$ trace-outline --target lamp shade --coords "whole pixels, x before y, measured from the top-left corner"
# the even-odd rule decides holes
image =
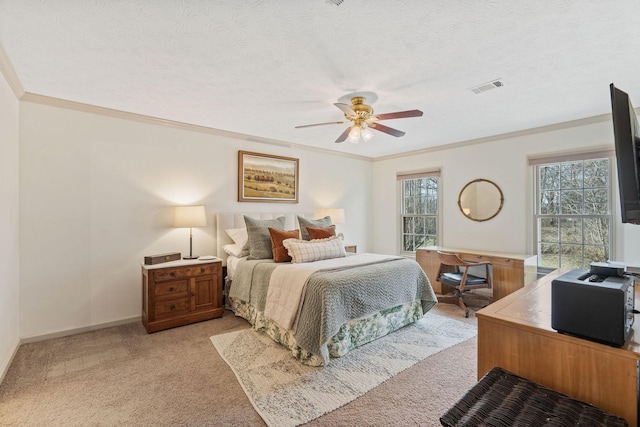
[[[180,206],[175,208],[174,227],[179,228],[202,227],[207,226],[205,210],[204,206]]]
[[[326,208],[324,209],[319,209],[316,213],[318,217],[330,216],[333,224],[345,224],[345,212],[343,208]]]

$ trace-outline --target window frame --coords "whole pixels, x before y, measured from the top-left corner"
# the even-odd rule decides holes
[[[404,220],[406,217],[435,218],[435,245],[439,245],[442,237],[441,219],[442,187],[442,182],[439,169],[434,170],[408,173],[397,173],[398,197],[398,207],[397,211],[398,225],[397,223],[398,237],[397,241],[398,249],[398,253],[405,256],[415,256],[417,250],[411,251],[404,250]],[[405,188],[404,181],[414,179],[423,179],[426,178],[434,178],[437,180],[436,199],[436,214],[406,214],[405,197]]]
[[[537,255],[538,271],[542,273],[547,273],[559,268],[571,268],[562,265],[562,242],[559,237],[558,250],[559,254],[557,267],[547,267],[541,265],[542,258],[541,253],[541,230],[539,226],[540,220],[546,218],[556,218],[560,221],[564,219],[592,219],[603,218],[608,219],[608,259],[615,259],[615,212],[614,208],[615,188],[615,175],[613,157],[613,150],[604,149],[595,151],[534,158],[529,158],[529,163],[533,168],[534,197],[533,224],[535,251]],[[608,169],[607,204],[608,214],[566,214],[562,213],[552,214],[541,214],[541,193],[540,168],[546,166],[580,162],[590,161],[591,160],[606,160]],[[585,247],[592,246],[584,243],[584,233],[580,240],[582,269],[588,269],[584,257]],[[584,210],[584,198],[581,204]]]

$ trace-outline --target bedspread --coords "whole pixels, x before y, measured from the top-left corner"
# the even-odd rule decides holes
[[[437,299],[425,274],[415,261],[403,258],[398,258],[379,263],[332,271],[316,272],[309,277],[298,322],[298,326],[294,336],[299,346],[313,354],[320,356],[326,365],[330,359],[326,344],[338,331],[342,325],[352,319],[362,318],[383,310],[413,301],[420,300],[424,314],[435,305]],[[246,261],[240,262],[228,296],[250,303],[259,311],[264,311],[270,274],[279,265],[271,260]]]
[[[399,258],[385,255],[365,253],[357,255],[327,259],[315,262],[301,263],[290,263],[282,264],[272,272],[269,283],[264,314],[266,318],[273,320],[283,329],[295,332],[297,328],[297,324],[308,279],[312,274],[322,271],[334,271],[388,261]]]

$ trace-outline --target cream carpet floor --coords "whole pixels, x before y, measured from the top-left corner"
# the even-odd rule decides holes
[[[232,371],[212,346],[209,337],[248,328],[248,323],[228,312],[221,318],[147,335],[140,322],[21,346],[0,387],[0,426],[265,426],[264,422],[249,401]],[[310,426],[439,426],[439,416],[457,401],[476,381],[476,339],[472,338],[419,362],[349,403],[306,424]],[[473,314],[466,320],[457,306],[439,304],[433,309],[434,313],[472,324],[477,323]]]

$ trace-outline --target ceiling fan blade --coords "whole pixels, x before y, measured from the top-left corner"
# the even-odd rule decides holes
[[[349,105],[341,103],[334,103],[334,105],[344,112],[344,114],[350,117],[358,115],[355,112]]]
[[[341,121],[339,122],[330,122],[311,124],[307,125],[303,125],[295,126],[295,128],[305,128],[310,127],[327,125],[334,124],[343,124],[347,122]]]
[[[409,110],[405,111],[397,112],[374,115],[378,120],[384,120],[401,118],[414,117],[419,117],[423,115],[423,112],[419,110]]]
[[[346,140],[346,139],[349,135],[350,130],[351,132],[352,126],[349,126],[338,138],[335,142],[338,143],[340,143]]]
[[[378,123],[371,123],[368,127],[391,135],[396,137],[400,137],[406,134],[405,133],[405,132],[394,129],[383,125]]]

